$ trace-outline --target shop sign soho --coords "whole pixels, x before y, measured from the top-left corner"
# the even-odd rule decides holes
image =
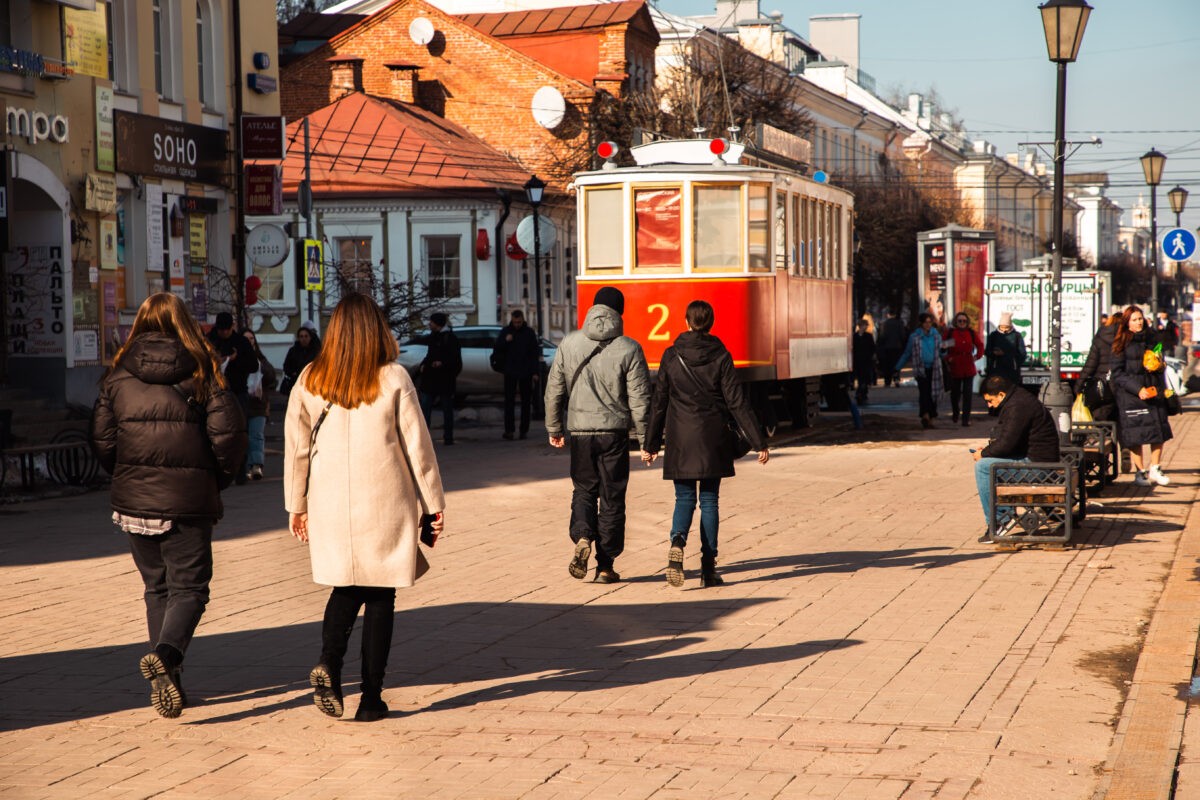
[[[227,176],[227,133],[222,130],[168,120],[150,116],[114,110],[114,122],[116,133],[116,170],[121,172],[216,185],[225,185]]]

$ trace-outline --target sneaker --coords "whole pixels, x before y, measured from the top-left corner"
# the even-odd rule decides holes
[[[151,682],[151,706],[164,718],[178,718],[183,710],[183,699],[178,687],[174,680],[174,671],[168,668],[156,651],[143,656],[139,663],[139,669],[143,677]]]
[[[668,563],[666,571],[666,581],[673,587],[681,587],[684,582],[684,556],[685,540],[679,536],[672,536],[668,556]]]
[[[1168,486],[1170,482],[1170,478],[1163,474],[1159,465],[1154,465],[1149,468],[1147,475],[1148,480],[1160,486]]]
[[[619,574],[614,571],[611,567],[606,569],[597,566],[593,580],[594,583],[609,584],[620,582],[621,578]]]
[[[1017,526],[1017,522],[1016,518],[1011,518],[997,526],[993,539],[1000,537],[1004,537],[1012,534]]]
[[[1148,477],[1146,472],[1139,470],[1135,474],[1133,485],[1141,487],[1148,487],[1154,485]]]
[[[332,717],[339,718],[343,716],[344,710],[343,695],[338,671],[330,669],[326,664],[322,663],[315,666],[310,673],[309,681],[314,691],[313,701],[316,707],[323,713]]]
[[[249,473],[250,479],[256,481],[263,479],[263,472],[262,465],[256,464],[251,466]]]
[[[568,567],[568,571],[572,577],[581,580],[586,576],[588,569],[588,564],[591,554],[591,542],[587,539],[581,539],[576,542],[573,557]]]

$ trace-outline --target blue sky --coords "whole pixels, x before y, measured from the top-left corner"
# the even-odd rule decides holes
[[[1086,140],[1097,134],[1103,141],[1103,147],[1084,146],[1067,163],[1067,172],[1108,171],[1112,185],[1108,193],[1128,211],[1140,192],[1149,197],[1138,158],[1153,146],[1168,155],[1158,196],[1160,231],[1175,224],[1165,192],[1179,183],[1191,192],[1182,223],[1194,230],[1200,225],[1200,2],[1196,0],[1088,0],[1093,7],[1078,60],[1068,67],[1067,140]],[[807,38],[809,15],[835,13],[861,13],[861,68],[875,77],[881,94],[894,87],[917,91],[933,87],[964,120],[973,137],[990,140],[1000,153],[1017,151],[1018,142],[1053,140],[1056,66],[1048,60],[1037,0],[823,0],[813,3],[790,0],[760,0],[762,12],[782,11],[784,24]],[[716,0],[660,0],[662,10],[681,15],[712,15]]]

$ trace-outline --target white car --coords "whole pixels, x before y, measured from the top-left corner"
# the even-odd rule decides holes
[[[504,375],[491,369],[490,357],[502,327],[498,325],[475,325],[451,328],[460,343],[463,366],[456,383],[456,396],[460,403],[467,395],[503,395]],[[405,366],[416,380],[416,370],[424,359],[430,334],[426,331],[400,343],[399,363]],[[544,387],[544,379],[556,352],[556,345],[541,338],[542,359],[539,372]]]

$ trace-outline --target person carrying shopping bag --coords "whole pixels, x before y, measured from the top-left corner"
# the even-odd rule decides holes
[[[364,607],[360,702],[354,719],[373,722],[389,714],[381,692],[392,639],[396,588],[412,587],[426,564],[417,544],[423,515],[434,538],[443,528],[444,497],[439,468],[414,385],[405,368],[396,362],[399,350],[380,308],[365,294],[346,295],[334,310],[320,355],[302,372],[293,390],[285,423],[284,489],[291,533],[309,547],[314,582],[332,587],[325,609],[319,661],[309,674],[316,707],[332,717],[343,716],[342,668],[350,634],[360,609]]]

